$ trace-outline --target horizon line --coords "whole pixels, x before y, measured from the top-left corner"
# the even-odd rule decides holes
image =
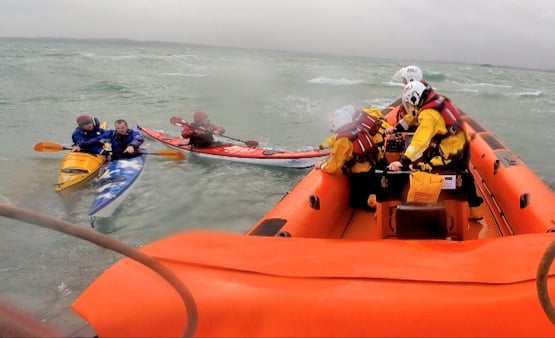
[[[304,50],[294,50],[274,48],[241,47],[237,46],[199,43],[193,42],[187,42],[168,40],[140,40],[129,38],[118,37],[110,38],[95,38],[48,36],[35,36],[31,37],[25,36],[4,36],[0,35],[0,40],[55,40],[78,41],[92,41],[121,42],[129,42],[138,44],[143,43],[186,45],[198,46],[212,48],[225,48],[251,50],[274,51],[294,53],[313,54],[320,55],[337,56],[356,57],[372,59],[384,59],[397,61],[401,63],[407,63],[402,60],[397,58],[375,57],[367,55],[339,54],[328,52],[319,52]],[[532,71],[551,72],[555,72],[555,68],[536,68],[528,67],[486,63],[477,63],[449,60],[445,61],[441,60],[412,60],[417,62],[432,63],[470,65],[483,67],[502,68]]]

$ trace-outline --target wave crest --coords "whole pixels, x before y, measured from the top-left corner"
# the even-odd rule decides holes
[[[174,72],[172,73],[162,73],[162,75],[167,76],[173,76],[190,77],[204,77],[208,76],[207,74],[191,73],[184,73]]]
[[[540,90],[536,90],[538,91],[532,91],[520,92],[515,94],[516,96],[525,97],[537,97],[542,95],[542,91]]]
[[[362,80],[353,80],[342,78],[341,79],[324,77],[325,76],[321,76],[307,81],[308,83],[317,84],[333,85],[338,86],[343,86],[354,85],[359,84],[365,82]]]

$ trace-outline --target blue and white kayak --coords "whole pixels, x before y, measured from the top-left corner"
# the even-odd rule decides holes
[[[138,179],[143,171],[146,161],[146,154],[130,158],[125,158],[114,160],[107,162],[101,170],[97,179],[96,194],[92,205],[88,213],[91,216],[101,218],[110,217],[114,212],[130,193],[132,187]]]

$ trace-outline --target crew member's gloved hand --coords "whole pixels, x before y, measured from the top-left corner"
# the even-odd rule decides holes
[[[431,172],[433,168],[429,163],[422,162],[418,162],[420,163],[414,164],[412,166],[413,169],[422,171]]]
[[[388,169],[392,171],[400,171],[403,166],[400,161],[393,161],[388,165]]]
[[[407,169],[408,169],[412,162],[409,158],[403,155],[402,155],[399,161],[396,161],[392,162],[388,165],[388,169],[392,171],[398,171],[402,169],[406,170]]]

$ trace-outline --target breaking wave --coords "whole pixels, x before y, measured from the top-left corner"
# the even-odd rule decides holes
[[[308,83],[317,84],[333,85],[338,86],[346,86],[359,84],[365,82],[362,80],[352,80],[343,78],[339,79],[335,78],[330,78],[322,76],[307,81]]]
[[[189,73],[184,73],[174,72],[172,73],[162,73],[162,75],[167,76],[173,76],[190,77],[204,77],[208,76],[207,74]]]

